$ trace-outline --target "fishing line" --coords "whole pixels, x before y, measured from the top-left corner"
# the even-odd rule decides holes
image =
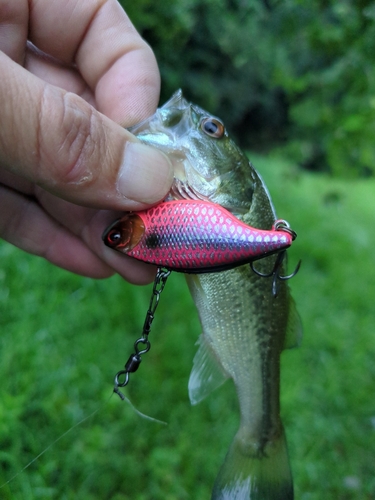
[[[75,424],[62,434],[49,445],[48,446],[8,480],[0,485],[0,489],[1,489],[10,483],[27,469],[35,462],[46,453],[58,442],[76,428],[91,418],[102,410],[106,407],[113,396],[114,393],[112,393],[105,402],[104,402],[92,412],[87,416],[83,418]],[[147,415],[138,410],[132,403],[129,398],[123,395],[121,399],[127,403],[130,407],[140,418],[162,425],[169,425],[165,422]]]
[[[139,417],[155,423],[166,426],[168,425],[168,423],[163,421],[147,415],[139,411],[131,402],[127,397],[121,396],[125,397],[122,400],[129,404],[131,408]],[[111,396],[112,397],[114,393],[112,393]]]

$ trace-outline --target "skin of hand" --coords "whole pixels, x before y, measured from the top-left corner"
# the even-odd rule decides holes
[[[105,278],[116,272],[132,283],[143,284],[153,280],[155,268],[114,252],[103,244],[101,237],[103,231],[122,211],[142,209],[163,199],[169,190],[173,179],[173,168],[167,157],[157,150],[142,144],[125,129],[154,113],[159,100],[160,76],[153,52],[140,36],[116,0],[0,0],[0,237],[24,250],[43,257],[56,265],[76,273],[95,278]]]

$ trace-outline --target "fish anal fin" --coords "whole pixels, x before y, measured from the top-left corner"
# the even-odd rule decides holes
[[[199,348],[194,358],[193,366],[188,385],[189,397],[192,405],[196,405],[210,394],[214,390],[223,384],[229,376],[224,370],[215,355],[211,346],[210,346],[206,336],[203,333],[198,340]]]
[[[288,320],[285,339],[283,348],[286,349],[297,347],[301,344],[303,328],[302,327],[302,322],[296,307],[296,305],[292,297],[290,297],[289,312]]]

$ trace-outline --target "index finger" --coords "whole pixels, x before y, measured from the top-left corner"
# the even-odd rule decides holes
[[[30,0],[29,40],[41,50],[69,66],[75,65],[84,79],[94,92],[98,110],[123,126],[129,126],[138,122],[154,112],[158,103],[160,87],[160,77],[156,61],[151,49],[140,36],[119,4],[116,0],[72,0],[68,2],[57,0]]]

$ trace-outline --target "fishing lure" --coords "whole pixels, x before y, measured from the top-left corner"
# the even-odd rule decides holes
[[[194,274],[219,271],[232,268],[283,251],[291,245],[296,236],[284,220],[276,220],[271,230],[257,229],[247,225],[221,206],[207,201],[193,200],[174,200],[165,202],[144,211],[130,212],[112,224],[103,234],[103,240],[106,245],[136,259],[175,271]]]

